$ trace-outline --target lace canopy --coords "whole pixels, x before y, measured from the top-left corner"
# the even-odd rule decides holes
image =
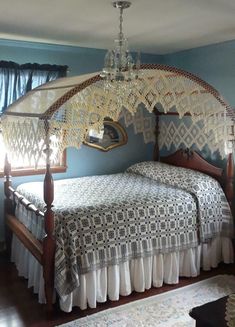
[[[139,105],[143,105],[150,113],[159,102],[166,113],[173,109],[177,111],[180,117],[189,112],[193,122],[200,122],[205,135],[209,135],[208,140],[208,145],[213,151],[218,150],[223,157],[234,149],[235,135],[235,113],[214,88],[194,75],[172,67],[161,65],[142,65],[140,71],[139,78],[133,82],[115,82],[113,88],[106,88],[102,79],[98,73],[73,77],[62,78],[43,85],[31,91],[7,108],[2,118],[2,126],[4,142],[9,150],[17,156],[25,157],[33,164],[37,165],[47,142],[50,137],[50,148],[60,149],[52,154],[52,160],[67,147],[79,147],[82,143],[89,127],[98,131],[102,128],[104,118],[109,117],[114,120],[118,120],[123,114],[125,121],[130,121],[135,114]],[[146,137],[148,141],[152,141],[152,137]]]

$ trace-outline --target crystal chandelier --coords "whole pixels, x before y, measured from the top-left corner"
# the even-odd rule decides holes
[[[140,66],[140,55],[138,52],[135,64],[129,51],[128,46],[128,42],[123,33],[123,10],[129,8],[132,2],[126,1],[116,1],[112,3],[114,7],[120,10],[119,23],[119,32],[118,37],[115,41],[114,49],[107,51],[104,61],[104,67],[102,71],[101,75],[107,83],[105,84],[107,89],[113,87],[112,82],[114,82],[116,86],[121,84],[121,82],[130,82],[135,80],[138,78]]]

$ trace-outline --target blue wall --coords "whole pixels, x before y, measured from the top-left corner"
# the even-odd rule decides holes
[[[219,91],[226,101],[235,108],[235,40],[209,46],[201,47],[168,55],[165,55],[163,59],[166,64],[180,68],[190,72],[196,75],[204,80],[210,84]]]
[[[83,48],[67,46],[61,46],[36,43],[0,40],[0,60],[14,61],[21,64],[29,62],[45,63],[63,65],[69,65],[69,72],[68,76],[73,76],[102,70],[106,50],[102,50],[87,48]],[[153,149],[153,144],[146,145],[144,144],[142,135],[135,135],[132,127],[127,128],[128,138],[128,143],[121,147],[117,148],[105,153],[95,149],[83,145],[79,151],[72,148],[67,150],[67,158],[68,168],[66,173],[60,174],[54,174],[54,179],[97,174],[113,173],[122,171],[130,165],[135,162],[151,158]],[[4,238],[3,203],[4,196],[3,189],[3,179],[0,179],[0,243]],[[43,175],[35,176],[13,178],[14,187],[23,182],[43,180]],[[162,56],[142,54],[142,62],[147,63],[161,63],[163,59]]]

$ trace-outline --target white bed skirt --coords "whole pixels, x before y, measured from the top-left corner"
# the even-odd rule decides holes
[[[180,276],[193,277],[199,275],[201,266],[205,270],[217,267],[219,262],[229,263],[233,263],[233,247],[231,239],[218,237],[208,244],[204,244],[192,249],[166,254],[155,255],[151,257],[135,259],[121,264],[97,270],[80,276],[80,286],[70,294],[60,299],[60,306],[63,311],[70,312],[73,306],[77,306],[83,309],[96,307],[97,302],[104,302],[108,299],[115,301],[119,299],[119,295],[125,296],[130,294],[134,290],[138,292],[142,292],[152,287],[161,287],[163,283],[170,284],[177,284]],[[34,292],[38,294],[40,303],[45,303],[44,288],[44,282],[42,274],[42,268],[36,260],[14,235],[13,237],[12,246],[12,260],[16,265],[19,275],[28,279],[28,287],[33,287]]]

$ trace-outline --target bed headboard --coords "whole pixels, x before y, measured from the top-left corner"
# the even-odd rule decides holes
[[[184,149],[179,149],[181,150],[178,150],[174,153],[168,156],[160,158],[160,161],[166,163],[181,167],[189,168],[195,170],[196,170],[211,176],[216,179],[221,183],[222,183],[223,177],[223,169],[215,166],[206,161],[206,160],[195,151],[188,149],[182,150]]]
[[[234,201],[234,187],[233,183],[234,177],[234,167],[232,154],[229,154],[227,160],[226,170],[215,166],[206,161],[203,157],[199,155],[196,151],[192,151],[188,149],[183,150],[181,149],[168,156],[162,157],[161,156],[160,161],[169,164],[176,166],[193,169],[209,175],[217,180],[221,185],[224,190],[225,194],[230,205],[231,209],[233,209]]]

